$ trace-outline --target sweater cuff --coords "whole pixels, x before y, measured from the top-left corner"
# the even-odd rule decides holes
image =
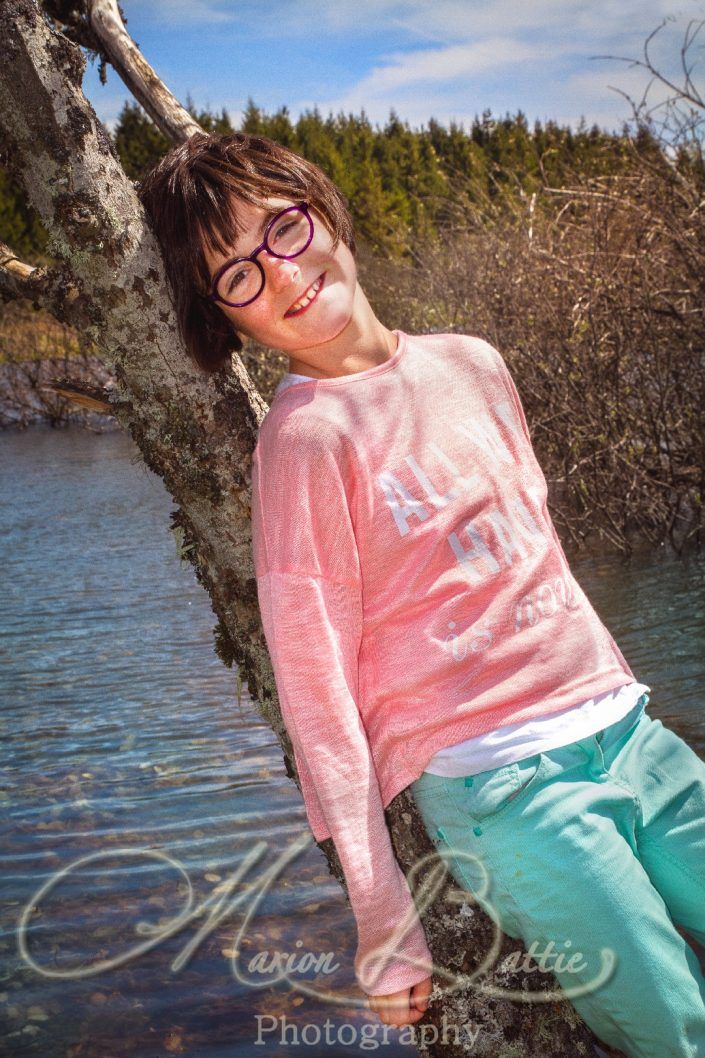
[[[358,950],[355,960],[355,976],[360,987],[368,996],[387,995],[401,991],[431,976],[433,967],[433,961],[422,926],[419,920],[418,925],[400,941],[378,944],[364,951]]]

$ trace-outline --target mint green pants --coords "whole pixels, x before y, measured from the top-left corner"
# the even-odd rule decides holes
[[[539,988],[555,980],[598,1038],[633,1058],[705,1058],[705,981],[695,952],[675,925],[705,946],[705,764],[682,739],[645,711],[649,696],[644,695],[626,717],[591,736],[562,747],[468,777],[446,778],[424,772],[410,787],[429,834],[458,885],[470,892],[506,935],[522,940],[535,965]]]

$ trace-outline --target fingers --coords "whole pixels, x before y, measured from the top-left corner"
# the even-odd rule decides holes
[[[429,997],[432,990],[432,979],[429,977],[414,985],[411,990],[411,1005],[423,1013],[427,1010]]]
[[[396,1027],[400,1028],[409,1025],[414,1024],[423,1017],[423,1012],[415,1009],[413,1010],[409,1009],[404,1013],[398,1008],[379,1010],[373,1008],[383,1023],[392,1027]]]
[[[423,1017],[427,1004],[421,992],[418,998],[412,999],[413,989],[407,989],[399,993],[385,996],[368,996],[368,1005],[379,1017],[382,1022],[393,1027],[401,1027],[415,1023]]]

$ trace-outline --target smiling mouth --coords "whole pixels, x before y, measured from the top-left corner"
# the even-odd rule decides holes
[[[296,301],[286,312],[283,316],[288,317],[302,314],[317,297],[324,284],[325,273],[322,273],[310,286],[301,298]]]

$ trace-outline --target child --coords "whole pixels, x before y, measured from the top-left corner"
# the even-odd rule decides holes
[[[432,960],[409,888],[393,853],[383,808],[409,785],[426,826],[460,885],[479,896],[507,934],[564,956],[549,965],[596,1036],[633,1057],[705,1058],[705,984],[695,953],[676,930],[676,922],[705,944],[705,765],[683,741],[645,711],[648,697],[572,574],[546,506],[547,484],[536,460],[518,392],[500,354],[486,340],[457,334],[409,335],[379,322],[357,280],[353,230],[342,195],[317,167],[264,137],[199,133],[170,152],[142,184],[140,194],[162,246],[184,340],[195,361],[208,371],[222,366],[247,336],[288,355],[289,368],[260,427],[252,468],[253,549],[261,613],[286,727],[291,735],[309,823],[317,841],[332,836],[340,857],[359,934],[354,970],[375,1011],[389,1024],[405,1025],[421,1018],[430,992]],[[413,926],[398,943],[391,936],[408,915]],[[483,868],[491,887],[482,894]]]

